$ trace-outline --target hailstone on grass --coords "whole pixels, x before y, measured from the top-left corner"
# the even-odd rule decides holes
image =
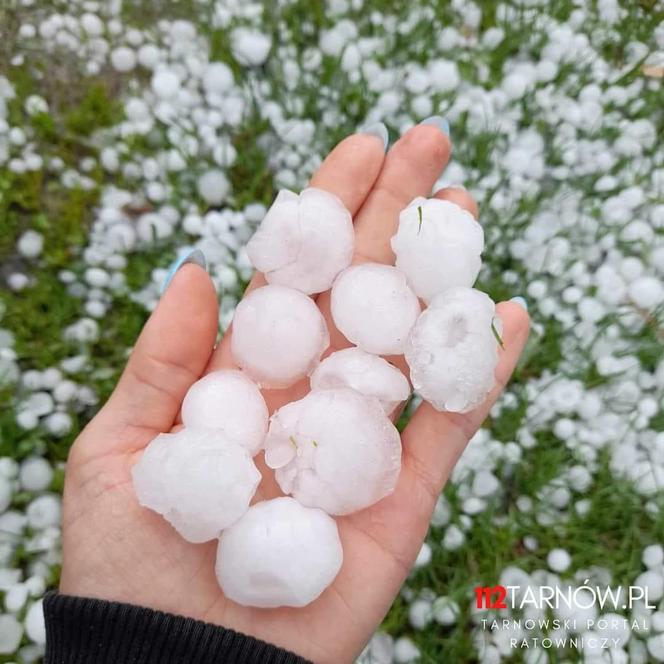
[[[364,395],[377,398],[388,415],[400,404],[410,396],[410,387],[407,379],[401,371],[381,357],[367,353],[359,348],[353,347],[334,352],[320,363],[311,376],[311,389],[350,388]]]
[[[182,406],[182,421],[186,427],[198,429],[220,429],[229,438],[249,451],[252,456],[257,453],[261,446],[267,430],[268,410],[258,386],[240,371],[230,370],[222,370],[208,374],[193,384],[185,396]]]
[[[329,334],[323,317],[313,300],[299,291],[279,285],[269,285],[250,292],[238,305],[235,312],[231,342],[232,355],[239,366],[263,388],[281,388],[288,387],[311,373],[319,361],[322,354],[329,345]]]
[[[232,526],[223,532],[220,538],[216,566],[217,579],[226,597],[242,605],[266,608],[283,606],[302,607],[316,599],[335,578],[342,564],[343,553],[335,521],[321,510],[305,507],[292,498],[281,497],[255,504]]]
[[[448,201],[417,197],[400,214],[397,233],[392,237],[391,245],[396,257],[396,265],[406,276],[417,296],[428,302],[437,294],[449,288],[460,286],[472,287],[480,270],[484,239],[483,229],[470,213],[454,203]]]
[[[347,388],[312,390],[304,399],[285,405],[272,415],[265,443],[265,459],[268,466],[276,470],[275,477],[282,490],[306,506],[320,508],[331,514],[347,514],[367,507],[389,495],[395,488],[401,465],[401,446],[399,433],[387,416],[378,400]]]
[[[436,296],[419,318],[412,331],[405,349],[405,357],[410,369],[411,381],[415,390],[439,411],[466,412],[480,404],[494,385],[494,373],[498,360],[498,347],[501,329],[500,321],[495,316],[495,304],[485,293],[469,288],[454,288]]]
[[[406,278],[402,272],[394,267],[375,263],[362,263],[348,268],[338,276],[333,285],[331,297],[331,312],[335,324],[348,340],[367,352],[380,355],[395,355],[402,354],[409,333],[421,311],[418,299],[407,283]]]
[[[177,433],[161,434],[150,442],[139,461],[132,469],[134,487],[140,504],[159,513],[187,540],[194,543],[200,543],[216,538],[221,530],[231,525],[245,513],[260,481],[261,475],[246,449],[232,442],[220,430],[212,430],[184,428]]]
[[[354,232],[350,213],[335,195],[321,189],[311,187],[302,191],[299,195],[289,190],[281,190],[246,249],[254,268],[264,273],[268,282],[295,288],[309,294],[319,293],[329,289],[335,277],[351,263],[354,245]]]

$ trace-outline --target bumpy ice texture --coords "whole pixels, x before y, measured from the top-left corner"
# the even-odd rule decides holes
[[[331,514],[346,514],[368,507],[391,493],[396,485],[401,465],[401,446],[398,431],[386,415],[378,400],[347,388],[314,390],[301,400],[287,404],[273,414],[265,444],[265,459],[268,466],[276,470],[276,480],[284,493],[290,494],[303,505],[320,508]]]
[[[373,263],[365,263],[348,268],[340,274],[333,285],[331,297],[331,311],[335,324],[348,340],[367,352],[382,355],[395,355],[402,354],[407,337],[421,310],[417,297],[408,285],[404,274],[394,267]]]
[[[403,271],[417,296],[428,302],[436,295],[449,288],[460,286],[472,287],[481,268],[481,255],[484,245],[483,229],[470,213],[452,202],[418,197],[411,202],[400,214],[398,230],[391,240],[391,245],[396,257],[396,267]]]
[[[349,348],[333,353],[322,361],[311,376],[311,389],[324,389],[348,387],[357,391],[364,395],[377,398],[387,414],[391,413],[399,403],[406,400],[410,394],[410,387],[408,381],[401,371],[381,357],[367,353],[359,348]]]
[[[278,388],[288,387],[312,372],[329,343],[329,334],[323,317],[313,300],[299,291],[279,285],[269,285],[250,292],[239,304],[234,315],[231,348],[234,359],[261,387]]]
[[[321,510],[304,507],[292,498],[281,497],[253,505],[239,521],[221,534],[217,556],[216,572],[219,583],[226,596],[239,604],[265,608],[283,606],[302,607],[316,599],[335,578],[342,564],[343,553],[335,521]]]
[[[414,389],[439,411],[466,412],[480,404],[494,385],[494,369],[498,361],[498,343],[492,330],[492,321],[497,334],[501,334],[500,320],[495,317],[495,304],[485,293],[469,288],[456,288],[448,290],[434,298],[427,309],[422,313],[412,331],[406,348],[405,355]]]
[[[329,289],[336,275],[351,264],[354,245],[354,232],[350,213],[335,195],[317,188],[307,188],[298,195],[288,190],[281,190],[247,247],[247,253],[254,267],[265,274],[268,283],[282,285],[297,289],[309,294],[319,293]]]
[[[159,513],[189,542],[200,543],[216,538],[221,530],[231,525],[245,513],[260,481],[261,476],[247,450],[229,440],[218,430],[197,430],[185,428],[176,433],[158,435],[148,446],[132,471],[134,487],[140,504]]]
[[[253,457],[261,447],[267,430],[268,416],[268,409],[257,385],[241,372],[232,370],[223,370],[208,374],[193,384],[185,396],[182,407],[182,420],[186,427],[199,428],[222,429],[228,438],[246,448]]]

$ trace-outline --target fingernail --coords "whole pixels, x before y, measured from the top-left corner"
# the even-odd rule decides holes
[[[206,269],[206,260],[202,250],[197,249],[184,254],[173,262],[163,283],[161,290],[162,295],[171,282],[177,272],[183,265],[192,263],[200,266],[204,269]]]
[[[468,191],[466,187],[460,184],[452,184],[454,185],[450,185],[446,188],[467,192],[465,191]]]
[[[450,135],[450,127],[449,123],[446,119],[441,116],[432,116],[427,118],[419,123],[420,125],[435,126],[446,135],[449,137]]]
[[[360,127],[356,132],[376,137],[382,141],[384,152],[387,148],[389,137],[388,131],[386,125],[382,122],[378,122]]]
[[[518,304],[527,311],[528,311],[528,305],[526,299],[520,296],[514,296],[516,297],[512,297],[510,301],[514,302]]]

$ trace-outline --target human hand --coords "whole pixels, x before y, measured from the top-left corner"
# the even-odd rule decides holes
[[[68,594],[136,604],[221,625],[283,647],[318,663],[353,662],[384,616],[410,570],[426,534],[436,499],[456,462],[510,376],[528,336],[528,317],[522,306],[512,302],[499,303],[496,314],[502,319],[504,346],[496,372],[496,385],[483,405],[466,415],[438,412],[423,402],[402,435],[403,451],[401,475],[394,493],[368,509],[337,519],[344,555],[343,567],[334,582],[315,602],[303,608],[259,609],[237,605],[224,597],[215,576],[216,541],[196,546],[187,542],[158,514],[138,506],[129,472],[146,446],[157,434],[177,427],[180,405],[189,386],[207,372],[232,367],[229,331],[216,349],[217,300],[211,280],[202,268],[189,263],[179,269],[141,333],[122,376],[110,399],[74,443],[67,466],[63,521],[63,565],[60,590]],[[415,196],[427,196],[452,152],[448,137],[435,126],[418,125],[409,131],[384,155],[381,142],[369,134],[356,134],[342,141],[325,160],[310,184],[336,194],[353,214],[356,232],[356,261],[394,262],[389,240],[396,228],[399,213]],[[308,379],[289,389],[264,392],[270,411],[307,393]],[[331,323],[329,291],[315,298],[328,323],[333,351],[350,345]],[[434,196],[457,203],[477,215],[477,206],[465,190],[445,189]],[[270,498],[280,494],[271,474],[259,463],[265,475],[256,499]],[[258,273],[250,283],[250,290],[266,283]],[[404,371],[403,358],[391,358]]]

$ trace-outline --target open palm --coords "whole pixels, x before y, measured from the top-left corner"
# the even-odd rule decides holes
[[[214,575],[216,541],[197,546],[184,541],[162,517],[138,505],[131,483],[131,468],[151,438],[176,426],[181,402],[189,386],[202,375],[216,369],[234,367],[229,350],[229,332],[216,349],[217,298],[207,273],[197,265],[185,265],[178,271],[141,334],[113,395],[73,445],[68,463],[64,498],[63,537],[64,559],[60,589],[63,593],[131,603],[216,623],[284,647],[317,663],[352,662],[383,618],[410,569],[425,536],[434,504],[453,466],[510,375],[528,335],[528,317],[520,305],[506,301],[498,306],[505,346],[496,373],[496,386],[484,405],[468,415],[440,413],[423,403],[404,432],[402,472],[395,493],[368,509],[337,519],[344,552],[344,564],[336,580],[317,600],[305,608],[257,609],[240,606],[224,597]],[[419,125],[408,131],[385,156],[378,138],[360,133],[343,140],[328,156],[311,183],[339,196],[354,216],[356,232],[356,261],[393,262],[389,239],[394,232],[400,210],[417,195],[429,195],[452,150],[448,137],[435,127]],[[304,395],[309,388],[306,380],[290,389],[265,392],[270,410]],[[334,327],[329,316],[329,292],[316,299],[329,324],[333,350],[350,345]],[[463,189],[446,189],[434,195],[455,202],[476,214],[476,205]],[[257,499],[279,495],[270,472],[266,472]],[[254,276],[250,289],[265,284],[261,275]]]

